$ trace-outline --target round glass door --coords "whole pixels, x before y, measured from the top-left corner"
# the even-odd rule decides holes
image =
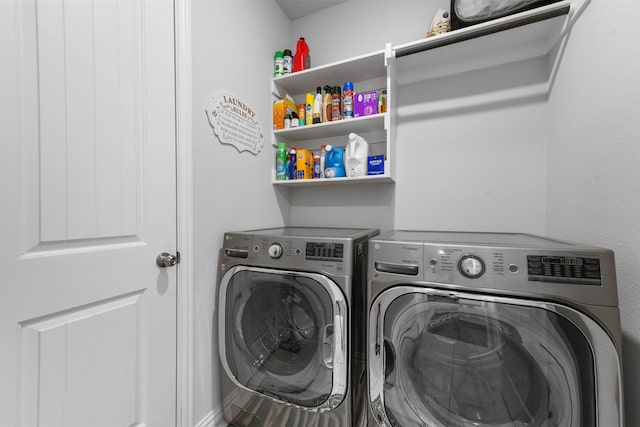
[[[221,348],[221,359],[229,375],[242,387],[284,402],[307,408],[315,408],[336,404],[335,394],[343,394],[346,386],[346,366],[334,367],[334,362],[346,359],[343,355],[336,356],[336,351],[342,352],[347,346],[340,345],[345,341],[346,307],[342,294],[335,284],[323,276],[305,273],[295,273],[253,268],[237,267],[226,274],[221,285],[220,297],[224,299],[220,315],[220,332],[224,339],[224,349]]]
[[[466,294],[462,297],[431,290],[408,291],[403,293],[396,289],[380,307],[386,307],[378,317],[383,363],[372,365],[384,379],[380,386],[386,423],[395,426],[422,425],[456,427],[526,427],[569,426],[582,427],[595,426],[595,398],[593,357],[587,340],[574,324],[554,312],[530,305],[502,302],[498,299]]]

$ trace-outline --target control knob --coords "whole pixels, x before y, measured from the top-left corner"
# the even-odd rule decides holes
[[[277,243],[274,243],[268,248],[268,252],[271,258],[276,259],[280,258],[281,257],[283,253],[283,249],[281,245]]]
[[[479,278],[484,274],[485,270],[485,266],[484,262],[480,257],[473,255],[465,255],[461,257],[458,263],[458,269],[461,274],[466,277],[472,279]]]

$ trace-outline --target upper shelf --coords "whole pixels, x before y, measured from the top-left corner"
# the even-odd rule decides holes
[[[279,77],[273,79],[273,93],[281,97],[286,93],[292,95],[306,92],[318,82],[340,82],[356,78],[361,81],[386,76],[386,64],[389,59],[393,65],[393,80],[399,84],[404,84],[438,78],[517,61],[547,55],[562,38],[590,0],[563,1],[431,37],[393,46],[389,45],[384,49],[378,51]]]
[[[298,94],[309,91],[309,88],[317,86],[319,82],[343,82],[349,80],[355,80],[362,81],[386,76],[385,55],[385,50],[380,50],[374,52],[321,66],[274,78],[273,83],[281,88],[291,95]],[[285,94],[279,94],[275,87],[274,91],[281,96]]]
[[[571,2],[561,1],[550,5],[515,14],[457,30],[393,47],[394,79],[398,84],[404,84],[432,79],[517,61],[547,55],[565,33],[570,23]]]

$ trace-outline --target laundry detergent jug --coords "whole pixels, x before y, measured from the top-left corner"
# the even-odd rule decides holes
[[[326,145],[325,164],[325,178],[333,178],[344,177],[346,176],[344,164],[344,148],[334,147],[330,145]]]
[[[367,169],[369,150],[368,144],[366,140],[360,136],[354,133],[350,133],[348,139],[348,143],[345,150],[345,164],[346,176],[351,177],[367,176]]]

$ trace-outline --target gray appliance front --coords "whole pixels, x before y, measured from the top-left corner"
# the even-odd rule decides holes
[[[590,318],[571,308],[559,304],[434,289],[427,285],[421,287],[405,285],[390,288],[380,294],[371,305],[369,324],[369,372],[370,404],[374,418],[380,426],[481,427],[588,427],[621,425],[617,413],[599,414],[598,396],[616,397],[620,391],[619,376],[620,368],[614,344],[603,328]],[[606,425],[597,421],[607,419]]]
[[[327,277],[320,274],[241,266],[235,266],[225,273],[221,281],[219,319],[220,359],[224,370],[237,387],[278,402],[314,412],[323,412],[332,410],[340,404],[344,398],[347,386],[347,304],[344,296],[338,285]]]

